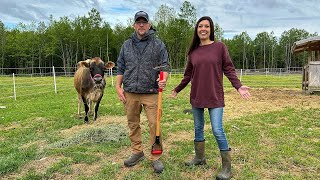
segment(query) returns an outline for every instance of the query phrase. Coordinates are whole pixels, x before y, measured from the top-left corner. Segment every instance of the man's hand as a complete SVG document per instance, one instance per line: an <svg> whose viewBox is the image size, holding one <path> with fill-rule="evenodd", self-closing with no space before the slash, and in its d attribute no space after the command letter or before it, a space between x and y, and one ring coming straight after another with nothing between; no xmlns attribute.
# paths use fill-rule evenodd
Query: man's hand
<svg viewBox="0 0 320 180"><path fill-rule="evenodd" d="M117 75L116 80L116 87L117 95L119 99L121 102L126 103L126 99L125 97L124 90L121 86L123 81L123 75Z"/></svg>
<svg viewBox="0 0 320 180"><path fill-rule="evenodd" d="M159 81L159 78L157 79L159 88L164 89L166 86L167 81L169 73L168 75L168 72L163 72L163 76L164 76L162 81Z"/></svg>
<svg viewBox="0 0 320 180"><path fill-rule="evenodd" d="M126 100L123 88L119 87L116 88L117 94L117 95L120 101L124 103L126 103Z"/></svg>
<svg viewBox="0 0 320 180"><path fill-rule="evenodd" d="M159 88L164 89L166 87L166 83L167 83L166 79L162 79L164 80L158 82Z"/></svg>

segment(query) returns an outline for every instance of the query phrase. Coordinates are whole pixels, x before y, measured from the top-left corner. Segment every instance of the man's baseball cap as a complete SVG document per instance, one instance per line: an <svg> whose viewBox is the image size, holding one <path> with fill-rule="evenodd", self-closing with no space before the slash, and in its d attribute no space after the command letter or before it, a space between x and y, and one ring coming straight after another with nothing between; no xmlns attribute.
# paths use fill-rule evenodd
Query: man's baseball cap
<svg viewBox="0 0 320 180"><path fill-rule="evenodd" d="M147 13L143 11L140 11L136 13L134 19L136 22L137 20L137 19L141 17L145 19L146 19L147 22L149 22L149 17Z"/></svg>

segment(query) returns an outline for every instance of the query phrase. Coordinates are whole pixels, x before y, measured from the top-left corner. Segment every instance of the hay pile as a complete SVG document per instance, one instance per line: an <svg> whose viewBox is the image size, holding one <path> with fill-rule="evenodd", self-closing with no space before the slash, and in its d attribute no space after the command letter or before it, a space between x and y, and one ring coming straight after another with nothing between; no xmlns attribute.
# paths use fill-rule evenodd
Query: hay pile
<svg viewBox="0 0 320 180"><path fill-rule="evenodd" d="M54 148L62 148L74 145L89 143L94 143L115 142L119 142L126 138L127 134L127 132L126 128L121 125L117 124L109 124L109 125L101 127L96 127L88 129L81 131L73 136L54 143L50 145L49 146L49 147Z"/></svg>

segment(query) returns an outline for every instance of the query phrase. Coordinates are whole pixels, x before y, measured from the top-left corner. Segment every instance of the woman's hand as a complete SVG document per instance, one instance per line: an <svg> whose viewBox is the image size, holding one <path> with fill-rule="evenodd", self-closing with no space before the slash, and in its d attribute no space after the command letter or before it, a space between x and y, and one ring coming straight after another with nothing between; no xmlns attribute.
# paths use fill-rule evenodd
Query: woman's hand
<svg viewBox="0 0 320 180"><path fill-rule="evenodd" d="M250 87L246 86L241 86L238 90L238 91L242 98L247 99L249 99L250 95L249 91Z"/></svg>
<svg viewBox="0 0 320 180"><path fill-rule="evenodd" d="M172 92L170 96L170 98L176 98L178 93L174 90L172 90Z"/></svg>

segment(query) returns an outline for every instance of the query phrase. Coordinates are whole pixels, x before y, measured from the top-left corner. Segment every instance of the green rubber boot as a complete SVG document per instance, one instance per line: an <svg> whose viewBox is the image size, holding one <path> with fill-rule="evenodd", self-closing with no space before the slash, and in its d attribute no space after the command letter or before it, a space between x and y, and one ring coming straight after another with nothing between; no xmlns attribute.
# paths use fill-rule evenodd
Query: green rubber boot
<svg viewBox="0 0 320 180"><path fill-rule="evenodd" d="M221 156L222 160L222 168L220 172L218 174L216 178L218 180L229 180L231 177L232 176L231 171L231 148L229 148L229 150L224 151L220 151Z"/></svg>
<svg viewBox="0 0 320 180"><path fill-rule="evenodd" d="M190 161L189 162L185 162L186 167L187 166L198 165L204 165L206 164L205 155L205 141L201 141L203 142L194 142L195 153L196 153L194 158Z"/></svg>

